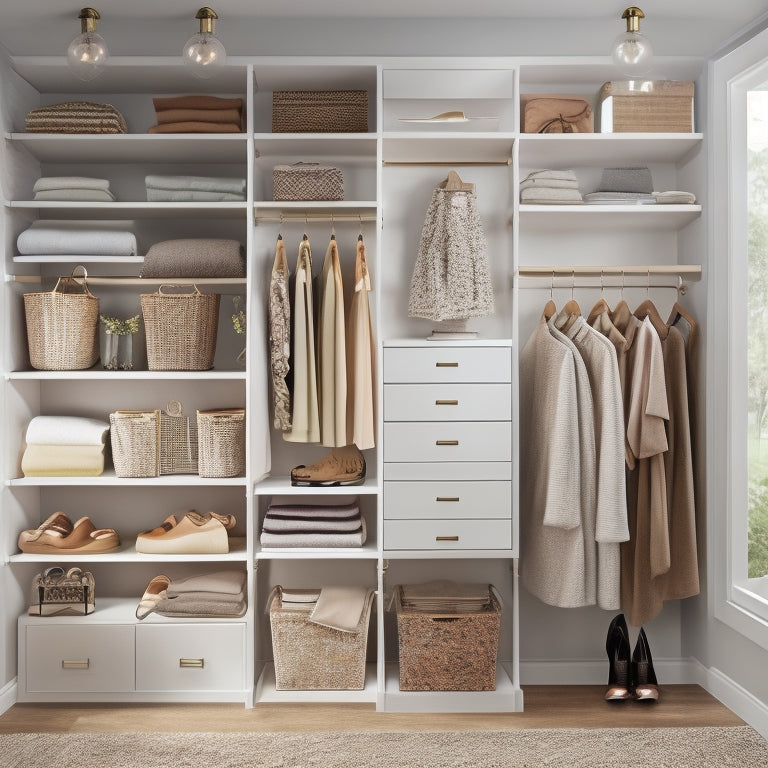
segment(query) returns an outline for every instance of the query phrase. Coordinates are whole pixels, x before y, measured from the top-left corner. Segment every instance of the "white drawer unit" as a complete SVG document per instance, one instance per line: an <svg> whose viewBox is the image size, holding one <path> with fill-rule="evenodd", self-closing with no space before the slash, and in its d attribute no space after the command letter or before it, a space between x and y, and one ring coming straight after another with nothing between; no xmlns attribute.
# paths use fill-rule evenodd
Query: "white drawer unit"
<svg viewBox="0 0 768 768"><path fill-rule="evenodd" d="M495 382L504 383L511 382L512 361L510 347L446 347L440 346L420 347L385 347L383 383L491 383Z"/></svg>
<svg viewBox="0 0 768 768"><path fill-rule="evenodd" d="M213 625L191 623L182 625L155 625L149 624L136 626L136 690L140 692L163 691L239 691L244 689L245 624Z"/></svg>
<svg viewBox="0 0 768 768"><path fill-rule="evenodd" d="M384 481L384 492L386 500L385 519L395 520L438 519L486 519L490 518L509 519L511 512L511 483L502 481L478 482L469 481L443 482L410 482Z"/></svg>
<svg viewBox="0 0 768 768"><path fill-rule="evenodd" d="M508 550L512 544L512 527L511 520L384 520L384 546L386 550L396 550L400 551L413 550Z"/></svg>
<svg viewBox="0 0 768 768"><path fill-rule="evenodd" d="M80 625L47 623L38 625L26 624L23 635L26 664L26 690L30 693L55 693L59 692L86 693L108 692L112 693L133 691L135 678L134 657L134 627L129 625L95 625L87 622Z"/></svg>
<svg viewBox="0 0 768 768"><path fill-rule="evenodd" d="M389 422L394 421L509 421L512 414L509 384L463 384L443 383L441 384L384 384L384 419Z"/></svg>
<svg viewBox="0 0 768 768"><path fill-rule="evenodd" d="M511 422L384 422L384 461L444 462L483 461L504 462L511 461Z"/></svg>

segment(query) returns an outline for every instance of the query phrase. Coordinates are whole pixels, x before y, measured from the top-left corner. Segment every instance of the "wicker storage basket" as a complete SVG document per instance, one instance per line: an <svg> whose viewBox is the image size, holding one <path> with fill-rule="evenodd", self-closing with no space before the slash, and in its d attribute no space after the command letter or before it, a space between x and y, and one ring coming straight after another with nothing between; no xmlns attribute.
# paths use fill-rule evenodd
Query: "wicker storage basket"
<svg viewBox="0 0 768 768"><path fill-rule="evenodd" d="M273 170L273 198L277 201L334 201L343 200L343 174L338 168L311 163L300 162L292 165L277 165Z"/></svg>
<svg viewBox="0 0 768 768"><path fill-rule="evenodd" d="M272 131L276 133L297 132L368 132L368 95L366 90L327 90L325 91L274 91L272 109Z"/></svg>
<svg viewBox="0 0 768 768"><path fill-rule="evenodd" d="M98 332L99 300L88 289L86 276L84 268L82 277L75 277L74 270L71 277L60 278L51 292L24 293L24 302L28 345L31 367L40 370L80 370L89 368L95 364L99 356Z"/></svg>
<svg viewBox="0 0 768 768"><path fill-rule="evenodd" d="M201 477L233 477L245 474L245 409L197 410L197 429L199 465L198 472Z"/></svg>
<svg viewBox="0 0 768 768"><path fill-rule="evenodd" d="M403 606L402 589L399 585L396 590L396 603L399 651L399 671L400 689L406 691L493 691L496 687L496 664L501 617L500 604L491 591L489 610L470 613L441 613L423 612Z"/></svg>
<svg viewBox="0 0 768 768"><path fill-rule="evenodd" d="M161 286L157 293L140 295L146 335L148 369L153 370L207 370L213 367L216 346L220 298L220 294L204 294L195 287L193 293L163 293L165 286Z"/></svg>
<svg viewBox="0 0 768 768"><path fill-rule="evenodd" d="M356 632L345 632L310 622L309 617L315 603L288 603L282 601L280 588L276 588L270 603L270 619L277 690L361 690L365 687L366 654L369 623L373 598L373 592L367 601Z"/></svg>
<svg viewBox="0 0 768 768"><path fill-rule="evenodd" d="M636 81L606 82L599 91L600 114L600 132L676 132L689 133L693 131L693 115L694 83L690 81L663 81L642 82L643 90L635 90Z"/></svg>

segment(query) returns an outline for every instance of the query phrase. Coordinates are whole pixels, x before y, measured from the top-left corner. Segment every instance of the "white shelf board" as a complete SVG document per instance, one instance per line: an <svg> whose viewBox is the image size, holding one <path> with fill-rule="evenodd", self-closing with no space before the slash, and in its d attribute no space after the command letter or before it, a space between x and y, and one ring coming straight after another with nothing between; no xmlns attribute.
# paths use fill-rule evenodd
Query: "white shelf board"
<svg viewBox="0 0 768 768"><path fill-rule="evenodd" d="M522 691L513 685L502 663L497 663L496 674L496 691L401 691L399 687L399 668L397 663L388 663L386 667L384 701L384 710L394 712L422 712L445 713L490 712L513 712L522 711Z"/></svg>
<svg viewBox="0 0 768 768"><path fill-rule="evenodd" d="M110 380L114 381L149 380L153 381L172 380L231 381L246 380L246 372L242 370L232 371L217 370L193 372L185 371L154 371L144 370L122 371L111 371L97 368L88 370L68 371L22 371L12 372L6 375L6 380L49 381L69 381L76 380L83 381Z"/></svg>
<svg viewBox="0 0 768 768"><path fill-rule="evenodd" d="M90 264L94 263L101 264L131 264L144 262L144 256L139 255L135 256L125 256L83 255L70 254L66 255L18 255L13 257L13 263L57 264L61 263L72 264Z"/></svg>
<svg viewBox="0 0 768 768"><path fill-rule="evenodd" d="M591 134L570 134L560 135L522 134L519 139L519 162L521 169L593 166L605 167L617 163L624 165L640 164L645 165L650 162L676 162L683 158L696 147L702 144L703 136L699 133L652 134L648 133L626 133L606 134L595 133Z"/></svg>
<svg viewBox="0 0 768 768"><path fill-rule="evenodd" d="M254 207L257 213L261 211L280 212L280 211L304 213L335 211L375 211L377 207L376 201L361 201L344 200L340 201L259 201L254 203Z"/></svg>
<svg viewBox="0 0 768 768"><path fill-rule="evenodd" d="M510 163L516 134L482 133L449 133L429 132L419 133L405 132L401 133L387 132L384 136L382 146L383 160L385 164L390 163L427 164L432 163L491 163L503 166Z"/></svg>
<svg viewBox="0 0 768 768"><path fill-rule="evenodd" d="M516 550L510 549L464 550L455 549L433 550L388 550L384 547L383 553L384 559L397 559L404 560L408 559L421 560L448 559L516 559L519 555Z"/></svg>
<svg viewBox="0 0 768 768"><path fill-rule="evenodd" d="M467 339L430 340L422 337L417 339L405 338L384 339L383 344L384 347L423 347L433 345L437 347L463 347L467 346L476 347L512 347L513 343L511 339L485 339L481 338Z"/></svg>
<svg viewBox="0 0 768 768"><path fill-rule="evenodd" d="M135 163L139 162L158 163L182 163L209 164L233 163L246 164L247 134L57 134L14 132L5 134L6 138L23 146L40 161L50 163Z"/></svg>
<svg viewBox="0 0 768 768"><path fill-rule="evenodd" d="M377 133L364 134L358 133L330 133L326 134L306 133L256 133L253 137L257 158L264 158L286 156L295 158L299 156L314 157L366 157L375 163L377 146Z"/></svg>
<svg viewBox="0 0 768 768"><path fill-rule="evenodd" d="M263 548L257 544L255 554L257 560L313 560L378 559L378 548L375 540L370 540L362 547L309 548L290 547L280 548Z"/></svg>
<svg viewBox="0 0 768 768"><path fill-rule="evenodd" d="M80 486L147 486L152 487L175 486L246 486L247 482L245 477L223 478L206 478L190 474L164 475L159 477L139 478L122 478L115 475L111 468L98 477L32 477L14 478L6 481L7 485L15 487Z"/></svg>
<svg viewBox="0 0 768 768"><path fill-rule="evenodd" d="M266 663L256 686L256 692L255 703L376 703L377 694L376 664L366 664L365 687L361 690L276 690L274 662Z"/></svg>
<svg viewBox="0 0 768 768"><path fill-rule="evenodd" d="M333 495L376 495L380 489L376 478L367 476L363 484L351 486L315 487L292 486L289 477L284 476L280 477L268 477L255 484L254 489L255 495L320 495L326 494Z"/></svg>
<svg viewBox="0 0 768 768"><path fill-rule="evenodd" d="M106 553L79 553L27 554L23 553L11 555L9 559L11 563L27 563L36 562L45 563L54 562L58 563L69 560L80 562L141 562L243 562L247 561L247 554L246 539L242 537L229 537L229 553L219 554L150 554L136 553L135 542L132 537L129 543L124 542L117 551Z"/></svg>
<svg viewBox="0 0 768 768"><path fill-rule="evenodd" d="M142 201L120 202L77 202L55 201L23 201L15 200L5 202L6 207L15 209L36 210L42 213L65 213L73 218L79 218L95 220L111 219L158 218L168 219L175 218L245 218L248 210L247 202L150 202Z"/></svg>
<svg viewBox="0 0 768 768"><path fill-rule="evenodd" d="M544 230L551 232L561 230L570 236L577 236L580 228L615 230L623 231L632 229L678 231L700 217L702 209L700 205L574 205L523 205L519 207L521 235L528 230Z"/></svg>

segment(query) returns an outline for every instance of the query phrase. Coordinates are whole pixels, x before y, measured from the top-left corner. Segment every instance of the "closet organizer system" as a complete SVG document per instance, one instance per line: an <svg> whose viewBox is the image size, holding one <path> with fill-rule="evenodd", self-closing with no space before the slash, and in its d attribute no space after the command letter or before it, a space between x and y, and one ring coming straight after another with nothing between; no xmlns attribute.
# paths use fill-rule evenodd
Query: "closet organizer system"
<svg viewBox="0 0 768 768"><path fill-rule="evenodd" d="M700 206L520 206L516 186L526 173L539 168L573 168L586 191L606 165L647 164L662 187L702 192L701 134L527 135L520 132L520 94L538 92L593 94L615 75L607 59L344 59L244 58L229 65L215 82L193 82L176 60L123 58L85 86L71 78L63 61L23 57L3 64L4 186L4 398L2 519L4 534L3 629L6 648L18 641L17 698L21 701L235 701L239 702L364 701L392 711L519 711L524 707L519 671L519 639L527 618L518 614L518 457L526 438L518 433L518 340L528 338L551 291L557 300L573 289L585 306L602 289L676 294L654 286L659 270L695 281L698 268L683 265L696 250ZM290 485L290 468L318 460L328 448L285 440L273 426L266 302L277 237L282 235L291 268L304 233L322 255L334 230L346 291L353 281L356 242L363 235L372 284L371 309L376 345L376 445L365 452L368 473L363 485L333 489L333 493L357 497L369 536L362 549L262 549L258 539L268 506L278 496L310 503L326 491ZM46 372L29 368L22 305L23 292L47 286L85 258L17 256L16 237L37 218L129 221L142 248L177 236L238 238L247 248L247 278L197 280L200 289L223 294L214 369L196 372L114 371ZM122 480L109 471L97 478L23 478L19 464L22 437L29 420L40 413L103 417L119 408L155 408L178 399L188 414L204 408L247 408L247 470L244 478L208 479L188 475ZM496 691L481 692L400 692L398 684L396 623L388 607L393 586L438 578L493 583L503 599ZM35 528L57 509L118 530L125 543L169 514L192 508L234 514L237 520L228 555L142 555L126 544L117 552L76 558L96 576L96 611L87 617L34 619L25 615L32 576L57 558L17 552L17 531ZM475 187L487 243L496 313L469 322L478 338L428 342L432 323L407 317L409 283L430 194L452 168ZM365 585L377 588L365 687L359 691L277 691L266 599L274 586ZM151 577L162 572L174 579L233 566L247 570L248 611L241 619L134 619L136 605ZM369 131L361 134L272 134L272 92L296 89L366 89L369 97ZM245 99L247 125L241 134L150 135L153 96L203 92ZM114 104L127 118L129 132L121 136L25 134L24 119L29 109L74 98ZM344 173L345 200L332 203L273 202L272 167L301 160L334 164ZM151 173L246 177L247 202L145 202L144 176ZM88 259L89 284L111 315L137 313L140 293L156 289L157 281L139 279L141 257ZM117 203L32 201L32 184L42 175L108 177ZM243 344L229 320L236 294L247 297L247 366L235 363ZM666 70L671 78L693 79L701 62L676 61ZM436 124L418 121L451 110L464 110L468 122Z"/></svg>

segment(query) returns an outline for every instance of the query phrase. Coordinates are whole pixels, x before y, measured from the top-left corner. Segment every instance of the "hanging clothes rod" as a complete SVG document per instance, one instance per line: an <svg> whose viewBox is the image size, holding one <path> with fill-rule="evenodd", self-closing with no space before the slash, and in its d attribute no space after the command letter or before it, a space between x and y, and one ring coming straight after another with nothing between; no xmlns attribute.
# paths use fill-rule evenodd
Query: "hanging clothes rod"
<svg viewBox="0 0 768 768"><path fill-rule="evenodd" d="M518 273L521 278L543 278L584 277L601 276L605 278L611 278L631 276L636 277L646 277L662 275L670 276L677 276L692 281L697 281L701 279L701 265L637 265L620 267L615 265L584 265L575 267L555 266L523 266L519 267Z"/></svg>
<svg viewBox="0 0 768 768"><path fill-rule="evenodd" d="M176 285L189 286L193 284L202 285L245 286L247 282L246 278L190 278L186 277L168 278L142 278L131 276L92 276L88 275L87 280L88 285L100 285L104 286L115 285L142 286L147 287L165 285ZM5 278L6 282L11 282L33 284L39 284L45 281L55 282L57 278L53 276L27 275L13 275L7 274Z"/></svg>
<svg viewBox="0 0 768 768"><path fill-rule="evenodd" d="M333 223L342 221L367 222L375 222L377 218L376 214L328 213L286 213L284 214L274 214L255 216L254 220L256 223L263 222L289 222L293 221L304 222L328 222Z"/></svg>
<svg viewBox="0 0 768 768"><path fill-rule="evenodd" d="M480 167L483 166L511 166L513 162L512 156L505 159L497 161L471 161L473 160L460 161L383 161L381 165L386 166L413 166L436 167L447 167L470 166Z"/></svg>

